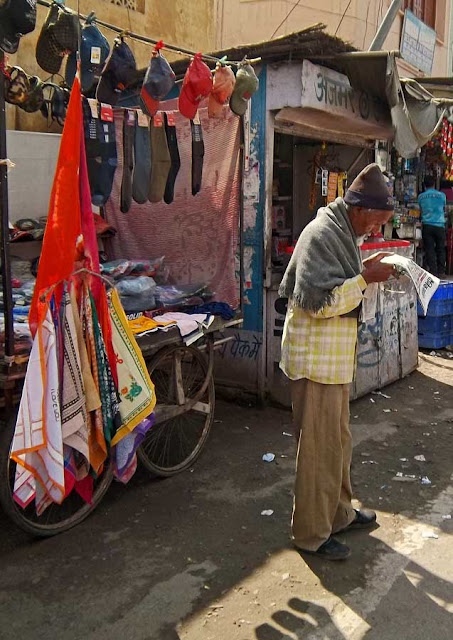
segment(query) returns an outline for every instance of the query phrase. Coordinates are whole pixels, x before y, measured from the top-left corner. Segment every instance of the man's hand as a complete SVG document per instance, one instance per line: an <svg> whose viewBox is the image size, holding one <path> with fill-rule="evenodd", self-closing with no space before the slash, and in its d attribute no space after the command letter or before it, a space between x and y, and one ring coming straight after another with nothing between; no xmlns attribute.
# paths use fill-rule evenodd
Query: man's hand
<svg viewBox="0 0 453 640"><path fill-rule="evenodd" d="M367 284L373 283L384 282L388 280L391 276L395 274L394 265L383 263L379 261L385 256L381 255L379 260L372 261L365 264L365 270L361 273Z"/></svg>

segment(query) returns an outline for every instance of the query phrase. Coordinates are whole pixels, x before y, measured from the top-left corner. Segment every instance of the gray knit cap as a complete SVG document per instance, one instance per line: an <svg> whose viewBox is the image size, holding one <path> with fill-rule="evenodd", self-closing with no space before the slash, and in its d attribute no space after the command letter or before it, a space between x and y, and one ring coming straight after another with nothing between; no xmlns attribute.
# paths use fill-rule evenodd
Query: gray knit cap
<svg viewBox="0 0 453 640"><path fill-rule="evenodd" d="M344 200L348 205L353 206L379 210L385 210L390 211L394 209L394 200L387 186L386 181L378 165L374 163L365 167L354 180L345 193Z"/></svg>

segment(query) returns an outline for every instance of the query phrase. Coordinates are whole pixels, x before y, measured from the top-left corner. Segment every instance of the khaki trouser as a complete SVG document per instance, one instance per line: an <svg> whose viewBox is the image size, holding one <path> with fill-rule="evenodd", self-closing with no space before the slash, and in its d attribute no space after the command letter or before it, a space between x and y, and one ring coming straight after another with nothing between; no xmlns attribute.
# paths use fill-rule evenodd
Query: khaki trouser
<svg viewBox="0 0 453 640"><path fill-rule="evenodd" d="M294 505L292 521L292 539L297 547L314 551L334 533L341 530L353 521L355 514L351 504L352 492L350 477L350 468L352 452L352 440L349 428L349 385L320 384L306 379L291 381L294 426L299 440L297 459Z"/></svg>

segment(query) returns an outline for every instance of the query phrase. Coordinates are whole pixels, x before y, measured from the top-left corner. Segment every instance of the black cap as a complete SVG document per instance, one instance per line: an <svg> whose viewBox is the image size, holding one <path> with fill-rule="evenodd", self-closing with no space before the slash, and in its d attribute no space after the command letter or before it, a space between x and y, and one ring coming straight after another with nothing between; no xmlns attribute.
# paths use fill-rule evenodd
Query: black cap
<svg viewBox="0 0 453 640"><path fill-rule="evenodd" d="M36 21L36 0L4 0L0 5L0 49L7 53L12 54L16 52L18 48L21 36L31 32L35 29Z"/></svg>
<svg viewBox="0 0 453 640"><path fill-rule="evenodd" d="M99 102L107 103L111 105L116 105L122 92L136 82L137 78L137 70L135 58L129 46L121 39L116 39L110 55L102 72L100 81L96 93L96 97Z"/></svg>
<svg viewBox="0 0 453 640"><path fill-rule="evenodd" d="M51 74L59 73L63 58L66 54L70 54L78 49L78 44L80 25L78 15L68 9L53 4L50 8L45 22L41 30L36 49L36 58L40 67Z"/></svg>

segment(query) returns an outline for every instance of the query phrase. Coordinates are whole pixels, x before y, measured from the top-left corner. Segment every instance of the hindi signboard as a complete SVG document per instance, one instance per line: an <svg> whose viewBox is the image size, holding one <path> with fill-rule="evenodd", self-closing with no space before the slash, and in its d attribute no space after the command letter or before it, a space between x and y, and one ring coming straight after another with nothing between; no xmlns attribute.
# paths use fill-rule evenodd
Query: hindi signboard
<svg viewBox="0 0 453 640"><path fill-rule="evenodd" d="M349 120L357 120L371 124L385 124L388 120L388 110L382 102L365 92L354 89L351 85L348 76L328 68L316 65L304 59L302 70L302 87L301 106L326 112L330 114L343 117Z"/></svg>
<svg viewBox="0 0 453 640"><path fill-rule="evenodd" d="M413 14L410 10L406 10L405 13L402 31L400 47L400 51L402 58L427 75L431 75L434 57L436 42L436 32Z"/></svg>

